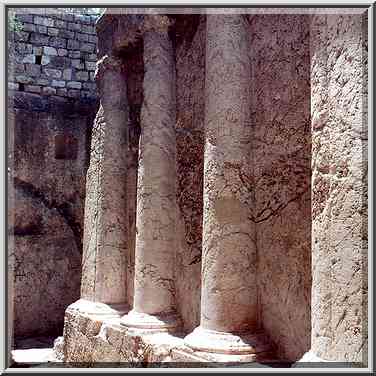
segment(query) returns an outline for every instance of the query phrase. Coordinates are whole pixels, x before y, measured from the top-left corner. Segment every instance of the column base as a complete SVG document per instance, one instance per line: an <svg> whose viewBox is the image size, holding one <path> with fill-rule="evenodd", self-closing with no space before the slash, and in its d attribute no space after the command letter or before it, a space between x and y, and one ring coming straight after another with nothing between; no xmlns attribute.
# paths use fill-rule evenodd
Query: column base
<svg viewBox="0 0 376 376"><path fill-rule="evenodd" d="M179 329L180 325L180 320L178 316L174 313L161 314L157 315L152 315L144 313L136 312L135 310L131 310L128 314L122 317L120 322L122 326L124 326L131 330L144 333L151 333L168 332L170 333L175 332Z"/></svg>
<svg viewBox="0 0 376 376"><path fill-rule="evenodd" d="M75 302L70 305L67 309L72 312L76 311L79 312L83 312L89 315L104 316L112 316L116 317L123 316L127 312L129 312L129 306L125 303L105 303L94 301L89 300L81 298Z"/></svg>
<svg viewBox="0 0 376 376"><path fill-rule="evenodd" d="M205 352L221 354L239 355L246 354L256 354L257 336L248 333L240 334L221 332L205 329L201 327L198 327L184 339L185 344L189 347L195 350Z"/></svg>

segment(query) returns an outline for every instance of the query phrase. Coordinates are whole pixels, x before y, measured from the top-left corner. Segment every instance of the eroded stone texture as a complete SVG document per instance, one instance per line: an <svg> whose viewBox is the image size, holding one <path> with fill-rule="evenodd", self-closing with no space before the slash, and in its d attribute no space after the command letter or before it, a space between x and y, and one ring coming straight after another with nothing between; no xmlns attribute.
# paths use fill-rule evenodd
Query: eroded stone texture
<svg viewBox="0 0 376 376"><path fill-rule="evenodd" d="M203 244L201 307L201 326L185 339L190 347L223 352L251 351L251 347L237 337L228 335L228 339L211 331L218 331L228 333L243 333L257 327L257 298L255 228L251 220L250 208L253 204L253 188L250 182L250 160L249 156L250 132L249 122L250 112L250 92L248 80L250 76L250 60L248 54L248 46L246 20L242 15L207 15L206 55L206 81L204 179ZM213 339L204 341L205 336Z"/></svg>
<svg viewBox="0 0 376 376"><path fill-rule="evenodd" d="M106 55L99 61L96 73L98 87L101 93L101 105L97 115L93 129L90 164L87 175L87 183L84 238L84 248L82 264L82 274L81 297L107 303L122 303L126 301L126 256L128 248L127 232L128 228L127 199L127 172L128 132L129 114L126 83L124 75L123 62L115 57Z"/></svg>
<svg viewBox="0 0 376 376"><path fill-rule="evenodd" d="M143 96L142 88L144 67L143 66L142 53L138 50L131 54L127 54L124 58L126 69L128 96L130 114L129 133L129 142L127 176L127 197L128 219L128 243L129 245L127 255L127 301L130 307L133 305L134 288L135 254L136 228L137 185L138 165L138 150L140 130L140 115Z"/></svg>
<svg viewBox="0 0 376 376"><path fill-rule="evenodd" d="M14 279L14 313L12 317L14 321L15 335L19 337L38 335L42 333L58 334L64 316L63 312L68 305L78 297L80 277L81 256L71 229L59 212L50 208L42 201L35 197L31 197L26 186L20 187L16 185L14 190L15 214L14 228L16 232L11 236L12 252L14 263L13 275ZM33 217L29 213L34 213Z"/></svg>
<svg viewBox="0 0 376 376"><path fill-rule="evenodd" d="M82 226L85 180L85 173L88 161L87 144L92 119L89 112L85 114L78 114L71 108L69 113L41 111L28 102L29 108L19 109L16 102L8 114L9 138L9 168L8 172L9 184L13 188L9 191L8 226L9 244L8 251L12 262L11 269L13 291L9 292L13 299L14 334L16 338L34 335L57 335L62 328L65 308L79 297L81 269ZM57 158L56 151L58 146L55 139L60 137L72 141L62 144L63 158Z"/></svg>
<svg viewBox="0 0 376 376"><path fill-rule="evenodd" d="M135 270L133 310L124 319L124 325L140 327L175 326L174 319L170 320L164 316L175 311L175 297L174 274L176 239L176 169L175 160L176 148L174 127L176 115L175 90L175 68L172 44L167 32L167 27L164 23L167 17L145 18L144 49L144 95L141 113L141 128L138 169Z"/></svg>
<svg viewBox="0 0 376 376"><path fill-rule="evenodd" d="M115 16L107 15L99 29L110 38L107 51L122 57L126 68L131 124L137 116L136 107L142 104L139 166L135 158L138 136L134 134L126 172L127 196L127 295L128 303L134 308L129 315L105 318L97 315L97 306L68 310L64 343L67 359L91 362L136 359L144 365L154 361L256 361L260 352L266 354L271 350L269 336L276 346L278 358L294 362L309 349L311 336L311 217L314 256L312 267L315 279L312 300L314 306L313 323L312 349L302 360L350 359L361 355L361 344L351 338L366 325L360 326L359 276L357 247L362 241L355 225L352 233L343 232L343 215L364 219L365 213L357 206L366 174L360 155L366 149L357 142L367 137L356 129L361 106L358 93L347 103L346 90L333 85L328 89L329 82L344 74L331 60L331 52L341 39L342 29L357 36L356 27L349 29L345 17L317 27L317 36L306 15L179 15L169 16L176 21L167 34L164 21L151 31L144 14L136 17L121 13ZM343 47L337 55L344 53L355 81L350 86L359 85L357 49L346 55ZM169 322L163 314L176 310L182 319L184 334L156 333L176 327L175 314ZM147 341L152 342L152 351L139 359L137 355ZM339 168L347 151L349 156L348 170ZM341 133L340 116L352 125ZM174 116L175 60L176 64L176 122ZM310 79L312 83L312 122L310 118ZM312 201L311 196L311 131L312 135ZM199 280L202 242L202 285ZM360 46L345 35L351 46ZM134 206L137 180L137 210ZM347 246L341 255L342 240ZM320 42L326 52L321 56ZM183 340L200 322L201 325ZM312 61L312 72L310 76L310 53ZM152 16L153 23L161 18ZM352 266L354 275L347 273ZM341 278L342 270L348 281ZM347 197L355 198L351 204ZM138 182L135 172L139 169Z"/></svg>
<svg viewBox="0 0 376 376"><path fill-rule="evenodd" d="M312 199L313 203L312 222L312 264L312 351L318 356L327 360L366 362L367 350L367 321L366 317L367 297L367 226L367 132L365 115L367 110L367 56L367 42L366 38L367 22L363 14L313 16L311 24L312 136Z"/></svg>
<svg viewBox="0 0 376 376"><path fill-rule="evenodd" d="M299 359L310 346L311 247L311 232L310 167L311 159L310 118L309 27L307 15L257 15L250 15L250 42L249 47L252 64L252 73L249 80L252 92L251 115L252 129L252 177L255 193L255 205L252 212L257 232L257 271L260 321L276 346L280 357L289 361Z"/></svg>
<svg viewBox="0 0 376 376"><path fill-rule="evenodd" d="M181 35L181 39L177 38L176 44L177 84L177 107L176 136L177 150L176 154L177 174L177 192L178 212L177 235L176 283L177 309L182 318L184 329L189 333L200 324L201 259L202 239L202 213L203 207L202 196L203 174L204 136L205 92L205 52L206 18L195 15L188 17L183 17L176 21L176 32Z"/></svg>
<svg viewBox="0 0 376 376"><path fill-rule="evenodd" d="M64 362L73 366L77 363L81 365L83 361L87 367L95 366L95 363L110 363L112 367L187 367L219 367L227 365L231 362L236 366L238 361L245 360L244 355L231 355L207 353L193 350L186 346L181 333L172 334L167 332L148 334L139 332L135 333L121 324L120 312L104 304L87 301L81 299L68 307L65 318L64 341L54 348L55 358L63 353ZM261 350L257 353L247 355L247 362L259 367L263 365L253 363L256 361L266 362L265 354L271 355L268 343L262 337L252 338L256 348Z"/></svg>

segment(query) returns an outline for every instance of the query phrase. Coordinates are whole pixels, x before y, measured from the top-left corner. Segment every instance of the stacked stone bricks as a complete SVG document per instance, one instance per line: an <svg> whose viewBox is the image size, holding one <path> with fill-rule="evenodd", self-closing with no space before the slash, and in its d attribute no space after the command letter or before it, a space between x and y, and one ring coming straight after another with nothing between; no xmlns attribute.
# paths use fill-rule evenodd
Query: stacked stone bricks
<svg viewBox="0 0 376 376"><path fill-rule="evenodd" d="M35 9L20 9L15 12L15 18L18 25L16 31L10 30L8 39L10 54L8 68L8 88L13 91L21 91L49 96L55 96L74 99L81 98L92 99L96 98L96 87L94 81L97 39L94 26L97 16L89 15L75 15L52 9Z"/></svg>

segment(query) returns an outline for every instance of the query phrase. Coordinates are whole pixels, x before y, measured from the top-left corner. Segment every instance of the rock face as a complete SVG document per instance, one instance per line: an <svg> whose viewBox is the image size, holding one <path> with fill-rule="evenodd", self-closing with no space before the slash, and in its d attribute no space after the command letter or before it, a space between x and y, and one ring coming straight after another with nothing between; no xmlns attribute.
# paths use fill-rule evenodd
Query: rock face
<svg viewBox="0 0 376 376"><path fill-rule="evenodd" d="M63 312L66 306L79 297L79 292L81 269L82 227L85 179L85 171L87 167L87 139L92 117L73 115L70 119L61 115L52 115L48 113L25 111L12 108L8 119L11 141L9 145L10 160L9 183L13 185L9 198L10 219L9 224L9 235L12 240L12 246L9 250L13 260L14 296L14 333L15 337L46 334L57 335L62 328ZM57 152L71 153L71 158L58 158Z"/></svg>
<svg viewBox="0 0 376 376"><path fill-rule="evenodd" d="M8 151L9 155L8 184L8 225L11 286L13 327L14 337L24 337L61 334L65 308L80 297L81 261L83 229L83 213L85 193L85 177L89 159L90 130L97 107L97 100L95 86L87 92L89 97L72 98L67 91L59 93L57 87L51 91L55 94L48 97L44 89L54 86L53 80L63 80L66 88L73 79L76 71L71 67L71 55L81 52L69 48L63 51L69 38L75 39L73 30L68 32L68 21L61 18L61 14L40 14L26 13L21 10L15 15L24 31L20 33L10 33L9 49L10 47L9 81L11 88L8 98ZM64 15L72 18L71 23L80 27L93 25L94 21L90 17L83 23L72 15ZM82 71L89 77L90 71L84 66L88 60L82 59ZM35 64L38 68L37 75L26 72ZM19 74L24 74L30 81L22 83L19 79ZM37 85L39 89L31 91L29 85ZM92 30L85 35L94 35ZM96 56L92 56L92 61L96 61Z"/></svg>
<svg viewBox="0 0 376 376"><path fill-rule="evenodd" d="M312 154L312 262L314 266L312 277L313 290L312 299L312 350L317 356L329 360L336 360L340 354L341 360L367 363L367 283L368 279L367 272L367 184L368 180L367 165L367 19L365 14L354 15L346 14L340 15L314 16L311 21L311 47L312 55L311 78Z"/></svg>
<svg viewBox="0 0 376 376"><path fill-rule="evenodd" d="M100 238L85 237L84 249L92 248L90 265L83 269L82 287L86 286L89 277L101 294L83 297L66 310L63 349L65 361L86 362L135 362L149 364L154 361L253 362L270 357L288 362L317 360L366 363L367 291L363 272L366 266L366 153L367 137L363 123L366 110L366 20L361 10L350 10L346 15L278 14L264 9L246 14L176 14L162 15L120 9L107 11L97 23L100 63L117 60L117 84L101 87L102 102L122 103L123 112L101 124L105 133L122 129L126 136L102 138L104 151L123 141L124 155L111 160L111 168L106 169L107 158L98 158L94 137L90 162L100 170L108 191L107 200L122 186L121 205L113 210L119 221L102 215L100 226L87 225L85 234L111 227L114 234L107 233L106 244L117 244L116 250L103 258ZM85 213L94 213L103 192L89 184ZM111 171L117 168L125 173L111 186ZM96 273L105 260L109 263L105 277ZM152 347L149 353L137 356L146 342ZM126 277L116 261L118 256L125 262ZM117 235L121 229L126 244L119 245ZM114 290L122 297L116 301L110 301ZM176 98L176 120L172 129L174 107ZM97 119L107 110L101 107Z"/></svg>
<svg viewBox="0 0 376 376"><path fill-rule="evenodd" d="M256 225L257 253L257 272L260 319L275 343L281 356L288 359L299 359L310 347L311 253L311 144L310 117L310 72L309 15L250 15L251 31L249 46L252 70L251 78L252 144L252 179L254 183L255 199L253 214ZM268 40L268 49L264 46Z"/></svg>

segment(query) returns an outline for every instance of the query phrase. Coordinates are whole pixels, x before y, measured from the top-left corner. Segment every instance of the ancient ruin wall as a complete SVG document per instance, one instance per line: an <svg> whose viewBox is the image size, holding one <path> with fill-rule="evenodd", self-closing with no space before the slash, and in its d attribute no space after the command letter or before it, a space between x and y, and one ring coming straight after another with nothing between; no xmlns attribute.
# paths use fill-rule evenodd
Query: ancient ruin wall
<svg viewBox="0 0 376 376"><path fill-rule="evenodd" d="M176 59L177 73L177 110L176 131L177 153L177 176L178 224L177 228L178 238L176 261L176 290L178 309L184 323L184 329L189 333L200 324L201 263L202 235L202 216L203 204L202 197L204 142L205 84L205 47L206 25L205 17L193 15L177 21L177 34L180 30L181 39L177 39Z"/></svg>
<svg viewBox="0 0 376 376"><path fill-rule="evenodd" d="M14 301L13 312L15 337L36 335L61 334L65 308L79 297L85 188L85 178L89 157L90 131L97 104L96 86L92 81L95 67L96 38L94 34L94 20L90 17L77 17L71 14L43 12L36 10L16 10L20 31L9 33L8 98L8 115L9 187L9 239Z"/></svg>
<svg viewBox="0 0 376 376"><path fill-rule="evenodd" d="M252 141L253 167L253 178L255 193L254 219L257 225L258 287L260 315L259 320L275 344L281 357L292 360L299 359L310 347L311 248L311 215L310 182L311 149L310 134L310 77L309 32L308 15L254 15L249 18L251 38L250 37L251 71L250 84L252 88L251 120L253 128Z"/></svg>
<svg viewBox="0 0 376 376"><path fill-rule="evenodd" d="M363 362L367 361L367 171L367 47L367 20L365 15L353 14L314 15L311 21L312 140L312 261L315 266L313 270L312 321L312 352L325 359Z"/></svg>
<svg viewBox="0 0 376 376"><path fill-rule="evenodd" d="M97 39L94 25L96 17L91 16L67 14L58 10L44 9L20 9L15 12L16 31L9 30L9 50L15 52L10 56L8 68L8 86L9 90L21 91L40 94L44 96L54 96L72 98L96 98L96 88L94 78Z"/></svg>
<svg viewBox="0 0 376 376"><path fill-rule="evenodd" d="M277 347L281 357L297 360L310 346L310 292L311 284L310 243L311 236L310 167L311 159L310 124L309 30L306 16L250 16L251 71L250 84L252 92L251 112L252 136L251 153L253 160L253 175L251 179L254 183L256 206L254 211L257 233L260 313L259 322L266 330ZM205 44L206 26L205 17L196 15L182 20L177 19L176 27L181 39L177 38L177 124L176 122L179 214L181 219L179 230L179 244L177 248L176 281L178 307L184 323L184 330L190 331L199 325L200 302L202 222L202 195L205 88Z"/></svg>

